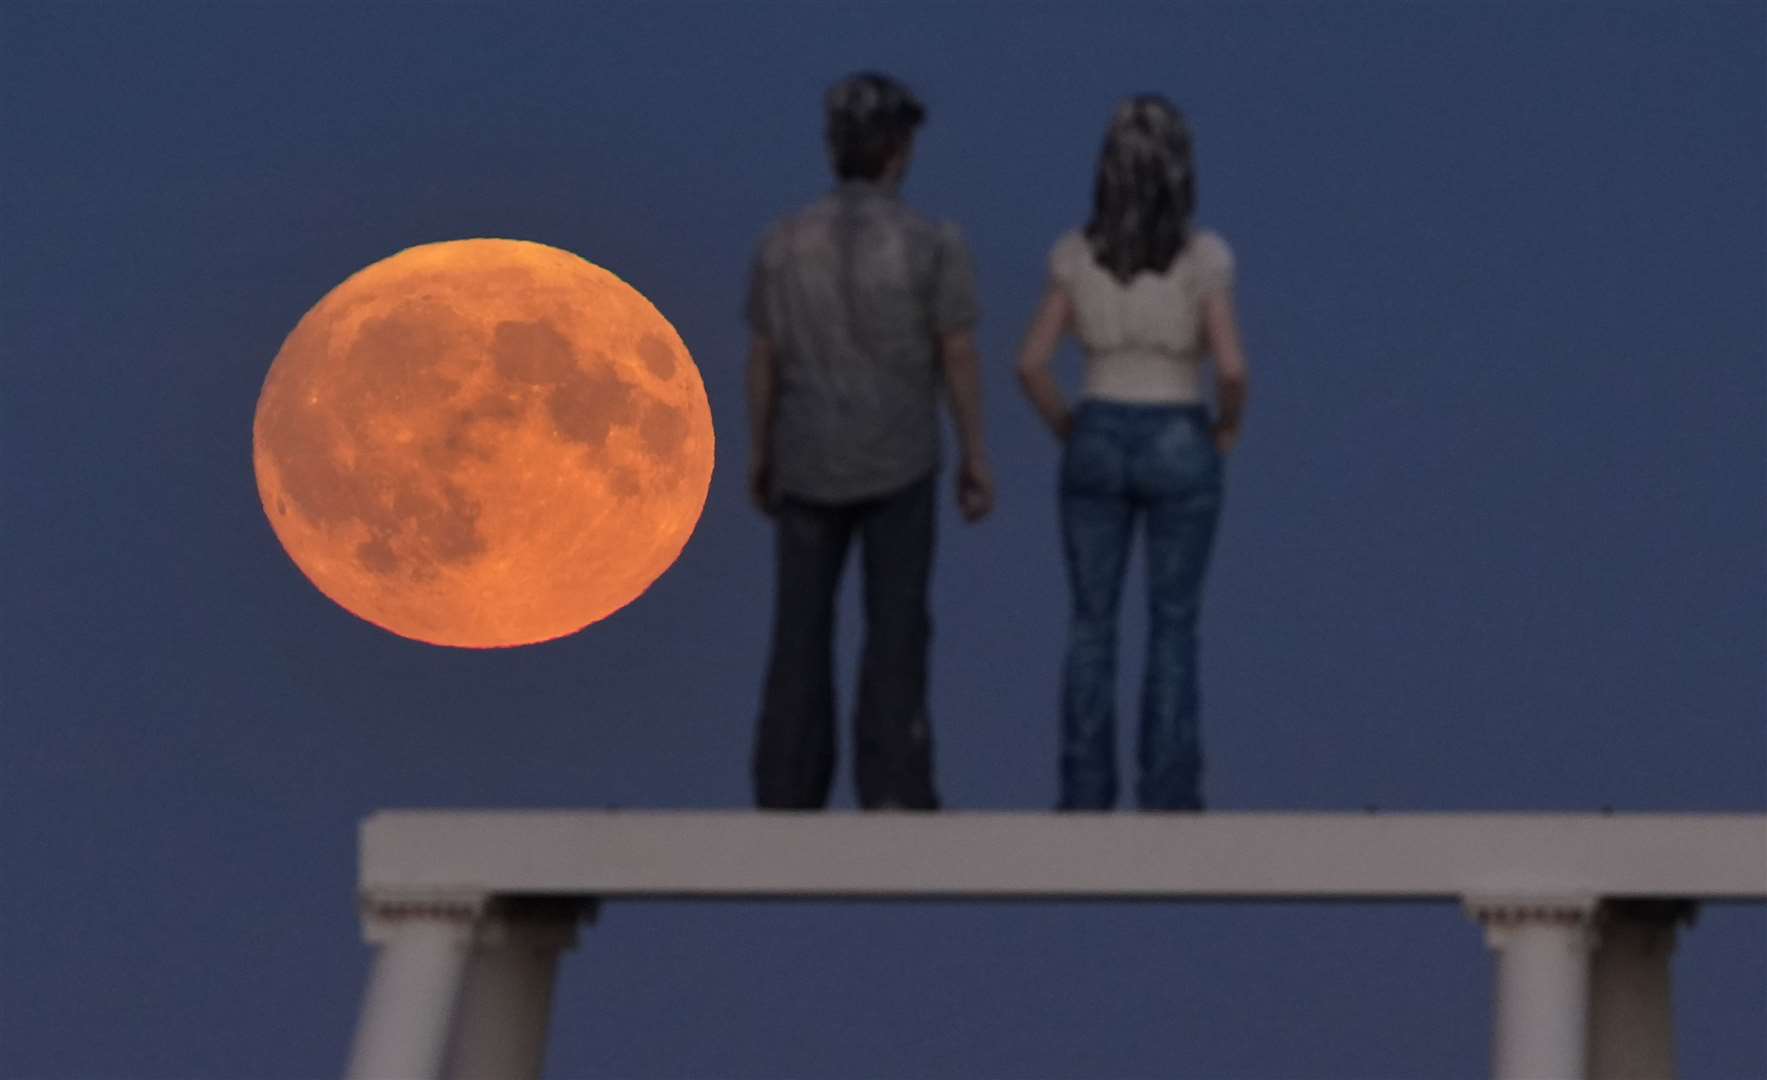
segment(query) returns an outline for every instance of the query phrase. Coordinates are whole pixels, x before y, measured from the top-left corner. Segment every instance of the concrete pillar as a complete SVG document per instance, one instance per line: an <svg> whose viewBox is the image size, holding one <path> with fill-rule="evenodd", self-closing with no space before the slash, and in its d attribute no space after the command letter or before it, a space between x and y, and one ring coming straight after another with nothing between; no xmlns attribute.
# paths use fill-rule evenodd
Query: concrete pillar
<svg viewBox="0 0 1767 1080"><path fill-rule="evenodd" d="M1690 921L1696 908L1692 902L1671 900L1622 900L1603 903L1598 921L1599 941L1592 960L1589 1041L1589 1073L1591 1080L1674 1080L1676 1073L1670 969L1678 925Z"/></svg>
<svg viewBox="0 0 1767 1080"><path fill-rule="evenodd" d="M455 1008L476 923L483 908L483 897L432 898L414 899L367 898L364 905L365 938L378 948L365 994L346 1074L349 1080L440 1080Z"/></svg>
<svg viewBox="0 0 1767 1080"><path fill-rule="evenodd" d="M575 899L534 898L496 900L481 922L467 970L446 1076L451 1080L541 1080L557 963L561 951L575 945L577 923L594 909Z"/></svg>
<svg viewBox="0 0 1767 1080"><path fill-rule="evenodd" d="M1592 924L1597 902L1591 897L1480 897L1467 900L1468 912L1485 928L1488 945L1496 952L1492 1070L1493 1080L1586 1080Z"/></svg>

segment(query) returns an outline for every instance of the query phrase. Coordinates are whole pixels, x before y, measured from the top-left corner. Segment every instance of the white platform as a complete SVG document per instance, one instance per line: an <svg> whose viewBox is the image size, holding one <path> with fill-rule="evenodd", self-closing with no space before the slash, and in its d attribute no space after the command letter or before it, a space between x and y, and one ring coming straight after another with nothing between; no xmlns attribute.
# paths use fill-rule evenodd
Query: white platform
<svg viewBox="0 0 1767 1080"><path fill-rule="evenodd" d="M1483 895L1545 895L1721 901L1767 899L1767 814L1206 813L1199 815L1000 813L808 813L623 811L390 811L375 812L362 824L360 882L365 897L446 894L541 895L617 898L710 897L879 898L1076 898L1456 900Z"/></svg>
<svg viewBox="0 0 1767 1080"><path fill-rule="evenodd" d="M1619 1080L1674 1076L1670 962L1678 927L1701 901L1767 901L1767 815L1206 813L1200 815L997 813L824 813L420 810L378 812L362 823L360 881L365 931L377 948L347 1073L354 1080L537 1080L542 1072L555 967L592 900L661 898L1318 900L1460 902L1495 952L1492 1075L1499 1080Z"/></svg>

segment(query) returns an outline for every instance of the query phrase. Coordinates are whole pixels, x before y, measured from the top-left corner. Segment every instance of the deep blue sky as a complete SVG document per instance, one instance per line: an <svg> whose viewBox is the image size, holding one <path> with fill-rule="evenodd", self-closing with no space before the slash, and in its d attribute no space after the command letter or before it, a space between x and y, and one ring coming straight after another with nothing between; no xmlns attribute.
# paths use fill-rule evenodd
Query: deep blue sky
<svg viewBox="0 0 1767 1080"><path fill-rule="evenodd" d="M769 532L743 501L740 292L753 238L768 219L824 189L817 95L845 69L880 65L915 85L931 109L907 197L965 226L979 265L999 513L973 531L946 512L936 592L935 718L942 789L954 808L1042 808L1053 800L1053 708L1065 606L1054 526L1052 449L1009 371L1052 239L1084 214L1096 141L1115 98L1151 87L1180 101L1197 128L1202 219L1235 245L1255 394L1207 596L1204 672L1210 803L1220 809L1767 809L1767 520L1762 8L1682 4L1161 4L1096 15L1081 5L650 4L566 15L456 7L6 4L0 11L0 318L3 322L0 732L0 1076L305 1079L340 1069L368 958L352 910L354 824L381 805L739 807L769 603ZM1477 932L1453 907L616 905L585 936L562 978L550 1074L559 1077L1481 1077L1487 1064L1489 965ZM676 568L631 609L571 639L520 651L470 653L415 645L353 619L306 584L260 513L248 453L254 398L284 334L326 290L360 267L413 243L472 236L539 239L611 267L674 321L703 370L724 450L703 523ZM1676 967L1685 1078L1767 1076L1767 911L1713 907L1686 936ZM1125 681L1138 670L1140 614L1130 605Z"/></svg>

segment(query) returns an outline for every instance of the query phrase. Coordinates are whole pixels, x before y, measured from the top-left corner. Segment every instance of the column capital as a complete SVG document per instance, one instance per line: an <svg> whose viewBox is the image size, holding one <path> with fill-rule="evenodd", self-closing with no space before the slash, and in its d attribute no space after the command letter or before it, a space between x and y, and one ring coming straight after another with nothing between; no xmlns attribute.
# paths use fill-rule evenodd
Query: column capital
<svg viewBox="0 0 1767 1080"><path fill-rule="evenodd" d="M1463 904L1468 916L1485 929L1488 945L1501 947L1509 932L1526 927L1556 927L1576 931L1587 936L1595 930L1601 906L1601 898L1593 895L1567 894L1494 893L1470 895L1464 898Z"/></svg>
<svg viewBox="0 0 1767 1080"><path fill-rule="evenodd" d="M469 935L482 919L492 899L489 893L419 890L377 890L360 894L358 902L366 943L374 945L382 945L397 927L417 922L453 924Z"/></svg>
<svg viewBox="0 0 1767 1080"><path fill-rule="evenodd" d="M594 921L599 909L596 901L565 896L560 897L496 897L488 904L478 921L475 941L480 947L505 948L570 949L576 945L578 925Z"/></svg>
<svg viewBox="0 0 1767 1080"><path fill-rule="evenodd" d="M1624 923L1667 929L1693 924L1697 919L1699 904L1694 900L1657 898L1611 898L1603 901L1598 918L1603 924Z"/></svg>
<svg viewBox="0 0 1767 1080"><path fill-rule="evenodd" d="M1538 923L1584 925L1593 922L1601 905L1601 897L1583 894L1490 893L1469 895L1462 900L1468 916L1487 927L1523 923Z"/></svg>
<svg viewBox="0 0 1767 1080"><path fill-rule="evenodd" d="M456 926L471 944L489 947L569 948L575 945L578 924L593 921L599 907L594 900L572 897L510 897L481 892L377 889L360 895L358 903L367 944L382 945L396 928L418 922Z"/></svg>

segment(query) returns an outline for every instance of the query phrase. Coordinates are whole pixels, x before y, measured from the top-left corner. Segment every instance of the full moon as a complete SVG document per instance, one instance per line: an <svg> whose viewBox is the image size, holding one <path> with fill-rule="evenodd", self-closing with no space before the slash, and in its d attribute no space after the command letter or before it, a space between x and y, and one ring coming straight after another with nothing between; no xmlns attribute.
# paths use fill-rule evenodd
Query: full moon
<svg viewBox="0 0 1767 1080"><path fill-rule="evenodd" d="M702 513L715 460L711 413L698 369L674 328L640 293L613 274L559 248L514 240L472 239L415 246L358 271L326 295L295 325L270 367L254 415L253 458L260 499L276 535L297 566L321 592L355 615L404 637L440 645L477 648L523 645L568 635L637 599L678 557Z"/></svg>

